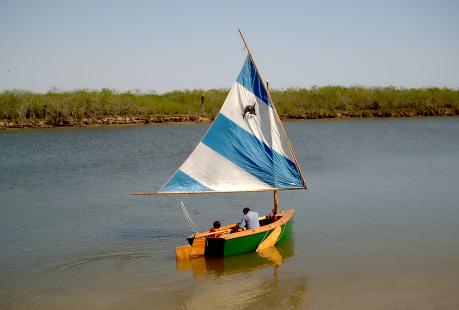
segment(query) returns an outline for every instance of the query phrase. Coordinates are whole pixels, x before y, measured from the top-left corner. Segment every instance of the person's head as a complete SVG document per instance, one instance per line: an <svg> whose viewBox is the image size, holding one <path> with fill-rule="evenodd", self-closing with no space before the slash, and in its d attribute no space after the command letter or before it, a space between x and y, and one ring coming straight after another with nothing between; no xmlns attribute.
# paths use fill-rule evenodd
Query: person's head
<svg viewBox="0 0 459 310"><path fill-rule="evenodd" d="M220 221L214 221L213 224L213 228L216 228L217 229L221 227L221 225Z"/></svg>
<svg viewBox="0 0 459 310"><path fill-rule="evenodd" d="M250 210L249 208L245 207L243 210L243 214L247 214Z"/></svg>

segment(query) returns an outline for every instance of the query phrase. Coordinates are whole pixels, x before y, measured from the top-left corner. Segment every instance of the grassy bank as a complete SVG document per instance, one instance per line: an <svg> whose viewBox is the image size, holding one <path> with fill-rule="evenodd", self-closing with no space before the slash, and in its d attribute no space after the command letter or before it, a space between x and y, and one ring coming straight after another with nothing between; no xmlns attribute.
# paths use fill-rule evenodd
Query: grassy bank
<svg viewBox="0 0 459 310"><path fill-rule="evenodd" d="M67 92L50 92L43 94L21 91L5 91L0 94L0 128L11 127L42 127L97 124L113 124L210 120L215 117L226 97L228 90L197 90L175 91L162 94L139 94L128 92L120 93L106 88L99 91L79 90ZM459 115L459 90L442 88L401 89L392 87L378 88L350 87L329 86L303 89L272 90L271 95L278 108L279 113L283 119L302 119L360 117L393 117L416 116Z"/></svg>

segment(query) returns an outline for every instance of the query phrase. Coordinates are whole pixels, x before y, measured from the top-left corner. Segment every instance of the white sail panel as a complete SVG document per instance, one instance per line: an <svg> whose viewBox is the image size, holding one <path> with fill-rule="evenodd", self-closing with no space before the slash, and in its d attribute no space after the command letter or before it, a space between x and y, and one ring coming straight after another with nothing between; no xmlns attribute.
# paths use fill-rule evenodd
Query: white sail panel
<svg viewBox="0 0 459 310"><path fill-rule="evenodd" d="M224 115L239 126L256 137L265 144L272 146L272 149L283 156L291 160L293 160L290 153L287 142L283 134L279 134L279 127L273 106L265 103L242 85L235 81L220 111L220 113ZM241 111L244 111L246 106L253 106L256 114L248 114L241 118Z"/></svg>
<svg viewBox="0 0 459 310"><path fill-rule="evenodd" d="M293 155L289 149L287 140L285 135L281 132L280 128L281 124L279 124L280 120L276 112L271 107L269 116L271 124L275 124L271 128L271 134L272 148L273 150L291 160L293 160Z"/></svg>
<svg viewBox="0 0 459 310"><path fill-rule="evenodd" d="M183 164L180 168L180 170L210 189L214 191L236 191L268 189L272 189L272 187L258 179L243 169L242 169L224 157L220 155L202 143L199 143L191 155ZM201 160L196 160L198 158Z"/></svg>
<svg viewBox="0 0 459 310"><path fill-rule="evenodd" d="M246 131L265 143L269 145L270 141L265 139L269 137L269 127L270 127L268 115L269 107L261 100L243 86L235 81L220 111L221 115L222 114ZM249 109L253 109L254 110L249 113Z"/></svg>

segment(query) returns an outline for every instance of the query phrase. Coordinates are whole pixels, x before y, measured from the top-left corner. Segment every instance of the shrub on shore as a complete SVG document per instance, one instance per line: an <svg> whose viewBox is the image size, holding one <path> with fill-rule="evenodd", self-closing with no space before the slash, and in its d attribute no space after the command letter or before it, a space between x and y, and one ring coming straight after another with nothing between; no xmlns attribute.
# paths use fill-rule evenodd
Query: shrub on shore
<svg viewBox="0 0 459 310"><path fill-rule="evenodd" d="M86 119L95 120L117 117L137 117L146 120L181 116L185 119L214 118L222 105L228 92L228 89L171 91L163 94L148 93L118 92L108 89L103 89L98 91L90 90L60 91L50 91L43 94L26 91L5 91L0 93L0 121L19 123L40 122L53 126L66 125ZM348 117L369 117L459 115L459 89L429 88L407 89L391 87L378 88L327 86L308 88L291 88L284 90L272 90L270 93L282 118L303 119Z"/></svg>
<svg viewBox="0 0 459 310"><path fill-rule="evenodd" d="M271 95L278 107L279 114L287 118L319 118L352 117L426 116L443 115L459 115L459 90L439 88L402 89L393 87L377 88L329 86L325 87L314 87L310 89L289 89L282 91L272 91Z"/></svg>

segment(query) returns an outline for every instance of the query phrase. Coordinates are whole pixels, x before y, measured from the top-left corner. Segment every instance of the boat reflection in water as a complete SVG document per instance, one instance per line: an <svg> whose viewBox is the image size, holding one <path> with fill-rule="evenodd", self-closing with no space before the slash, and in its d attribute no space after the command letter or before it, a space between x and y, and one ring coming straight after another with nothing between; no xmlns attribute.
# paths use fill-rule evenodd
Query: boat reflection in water
<svg viewBox="0 0 459 310"><path fill-rule="evenodd" d="M198 280L193 288L181 302L186 308L209 307L217 305L229 305L233 308L241 307L246 308L252 305L256 308L264 307L303 308L307 289L306 277L290 271L286 268L290 257L294 256L294 244L291 236L280 243L259 253L254 252L222 258L206 257L200 257L187 260L177 261L176 266L177 270L184 272L192 272L193 276ZM291 235L291 228L287 233Z"/></svg>
<svg viewBox="0 0 459 310"><path fill-rule="evenodd" d="M254 252L223 258L205 257L205 256L184 260L177 260L176 263L177 270L183 271L192 270L196 278L199 278L205 275L205 273L212 273L216 275L224 275L243 272L250 272L261 268L265 268L271 266L277 266L281 265L283 261L293 254L293 248L287 249L286 248L287 243L292 243L290 239L283 244L269 248L260 253Z"/></svg>
<svg viewBox="0 0 459 310"><path fill-rule="evenodd" d="M277 244L277 246L266 249L262 252L254 252L222 258L218 257L207 257L203 256L190 259L180 260L175 261L177 270L185 271L192 269L196 278L202 277L206 273L213 273L217 275L222 275L243 272L249 272L254 270L271 266L278 266L282 264L282 262L294 254L292 237L290 236L284 242ZM291 230L284 233L291 235Z"/></svg>

